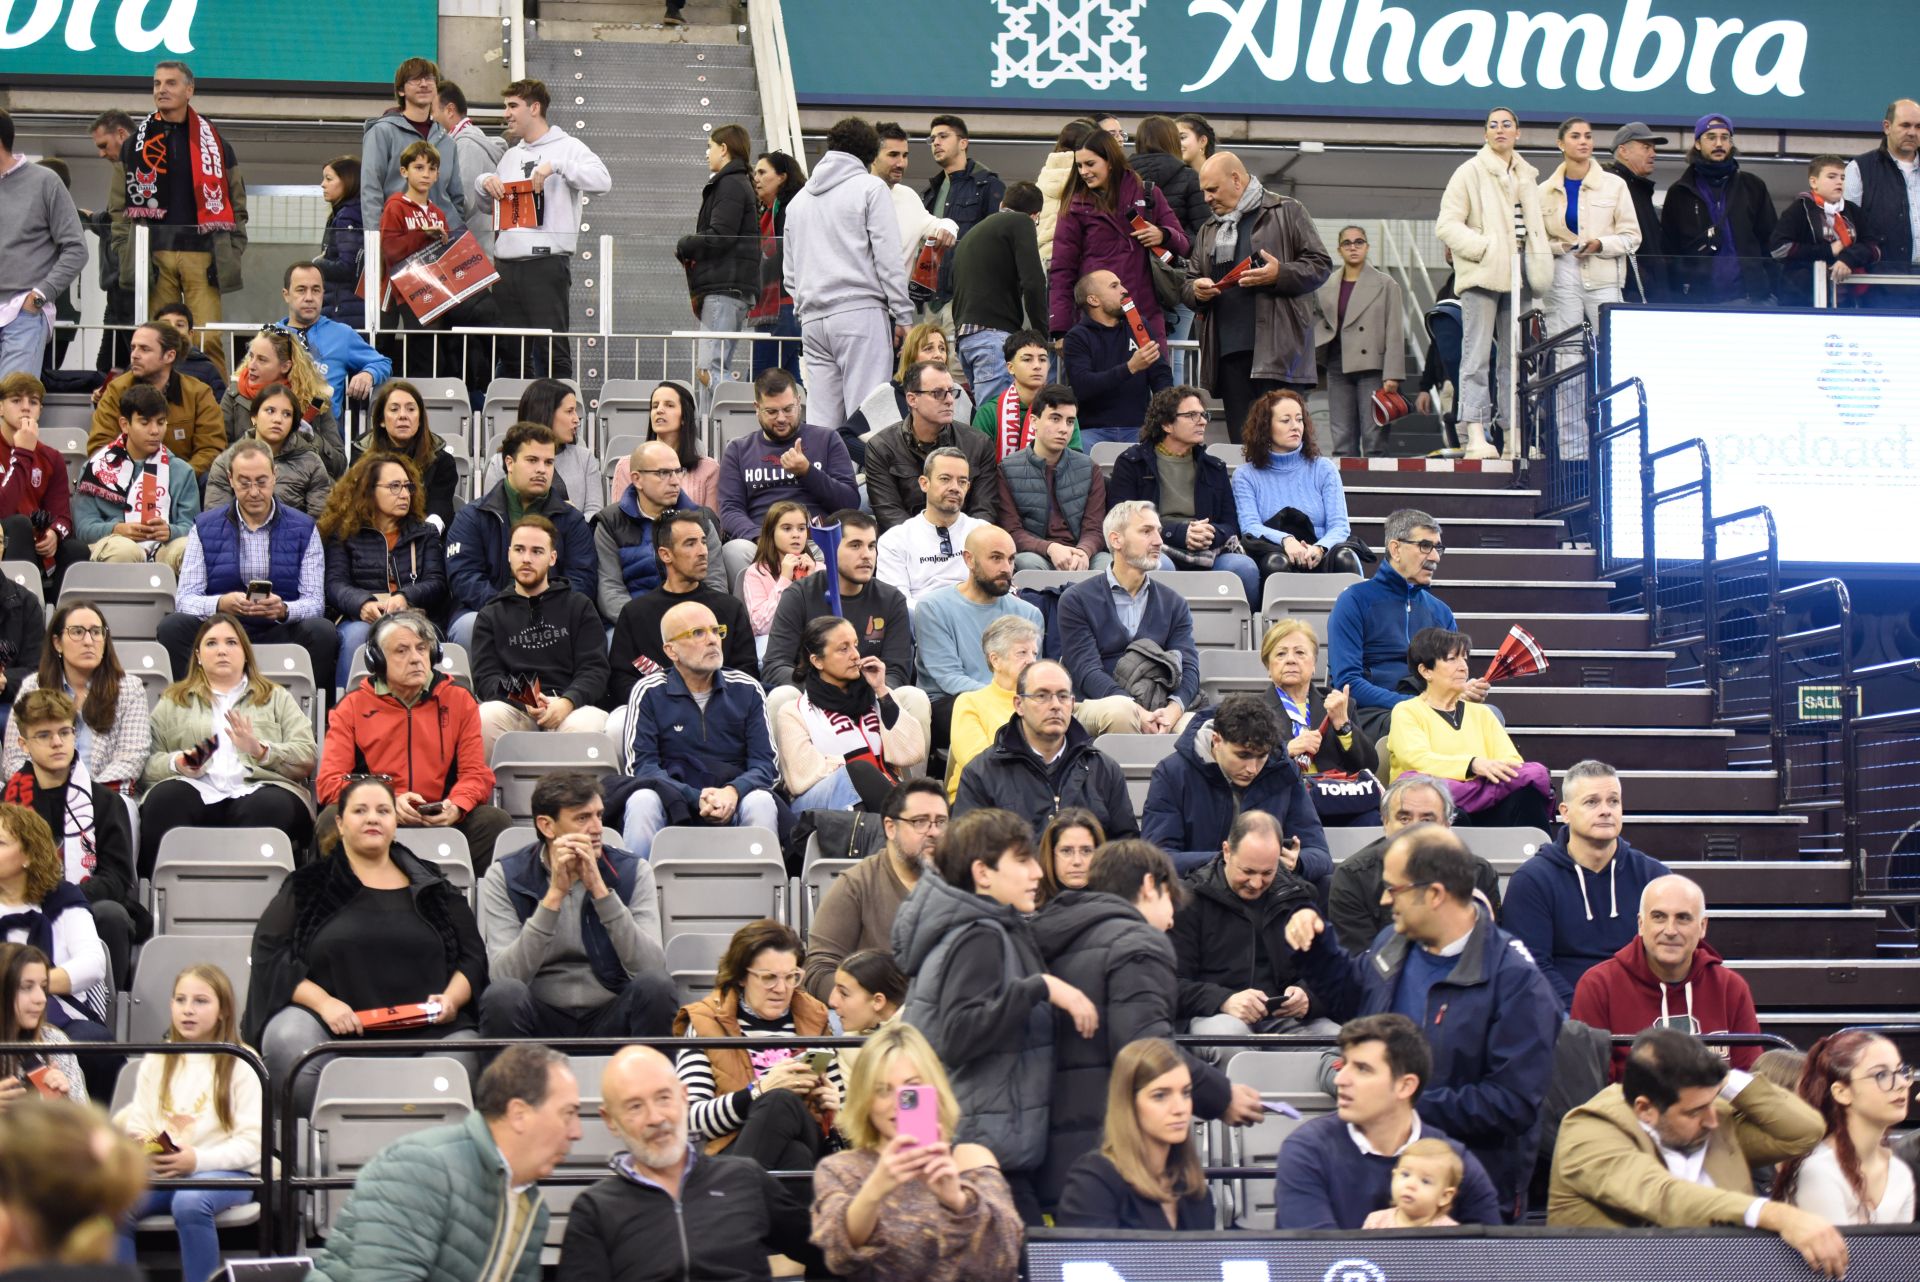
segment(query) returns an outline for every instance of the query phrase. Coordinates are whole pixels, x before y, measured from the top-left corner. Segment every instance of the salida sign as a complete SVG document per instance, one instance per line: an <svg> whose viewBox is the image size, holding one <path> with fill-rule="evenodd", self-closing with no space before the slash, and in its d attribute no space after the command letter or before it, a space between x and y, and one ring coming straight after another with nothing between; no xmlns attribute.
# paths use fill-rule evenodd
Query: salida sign
<svg viewBox="0 0 1920 1282"><path fill-rule="evenodd" d="M1869 129L1910 78L1896 49L1848 35L1897 18L1887 0L1859 0L1843 23L1813 21L1804 4L1783 0L1648 0L1479 7L1451 0L973 0L791 0L786 9L797 91L801 102L1182 111L1193 110L1272 116L1474 118L1496 103L1543 121L1579 112L1604 122L1632 119L1682 123L1715 109L1748 126ZM920 56L875 59L848 54L893 39Z"/></svg>
<svg viewBox="0 0 1920 1282"><path fill-rule="evenodd" d="M323 89L390 85L393 68L407 55L437 55L437 0L328 0L325 5L293 0L0 0L0 83L57 83L149 78L155 61L186 61L200 81L264 81Z"/></svg>

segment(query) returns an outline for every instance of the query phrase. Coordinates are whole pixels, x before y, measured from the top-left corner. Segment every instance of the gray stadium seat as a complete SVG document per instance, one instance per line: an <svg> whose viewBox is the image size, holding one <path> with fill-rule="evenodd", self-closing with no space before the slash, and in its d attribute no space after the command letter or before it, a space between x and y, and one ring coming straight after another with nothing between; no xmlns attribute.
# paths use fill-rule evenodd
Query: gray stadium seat
<svg viewBox="0 0 1920 1282"><path fill-rule="evenodd" d="M571 1066L577 1081L580 1095L579 1121L583 1134L554 1170L556 1175L604 1176L611 1161L625 1151L625 1145L614 1136L601 1115L603 1096L601 1086L602 1076L611 1056L571 1056ZM542 1183L542 1193L551 1215L545 1246L555 1253L563 1241L571 1205L587 1185Z"/></svg>
<svg viewBox="0 0 1920 1282"><path fill-rule="evenodd" d="M1255 643L1252 627L1252 613L1245 597L1245 588L1238 576L1226 571L1158 571L1150 575L1152 579L1178 592L1189 605L1195 642L1198 649L1251 650Z"/></svg>
<svg viewBox="0 0 1920 1282"><path fill-rule="evenodd" d="M149 711L153 710L165 688L174 681L170 656L164 647L154 640L124 640L116 638L114 644L115 652L126 674L141 681L146 694Z"/></svg>
<svg viewBox="0 0 1920 1282"><path fill-rule="evenodd" d="M127 564L81 562L70 567L63 582L60 600L81 599L90 601L100 609L116 640L155 640L159 622L174 610L178 584L173 570L161 562Z"/></svg>
<svg viewBox="0 0 1920 1282"><path fill-rule="evenodd" d="M1283 1101L1298 1110L1305 1120L1333 1111L1336 1102L1319 1087L1319 1073L1323 1051L1317 1048L1279 1051L1241 1051L1226 1059L1225 1070L1230 1082L1256 1086L1264 1099ZM1227 1130L1225 1147L1229 1165L1274 1168L1282 1142L1301 1123L1275 1114L1248 1128L1214 1128ZM1233 1183L1233 1217L1228 1227L1265 1230L1274 1227L1274 1185L1271 1178L1252 1179Z"/></svg>
<svg viewBox="0 0 1920 1282"><path fill-rule="evenodd" d="M719 458L730 441L758 430L752 383L728 380L715 387L706 422L706 439L702 452L708 456ZM804 406L804 391L799 395Z"/></svg>
<svg viewBox="0 0 1920 1282"><path fill-rule="evenodd" d="M719 828L689 825L663 828L655 837L650 854L650 859L700 860L714 858L741 860L768 859L779 860L783 857L777 835L770 830L753 826Z"/></svg>
<svg viewBox="0 0 1920 1282"><path fill-rule="evenodd" d="M608 442L623 434L645 439L650 421L649 404L655 384L640 379L606 379L601 388L595 413L596 442ZM604 458L615 457L610 449L600 449L599 454Z"/></svg>
<svg viewBox="0 0 1920 1282"><path fill-rule="evenodd" d="M282 830L266 828L185 828L169 830L161 839L151 879L151 901L156 935L227 936L250 932L296 863L289 839Z"/></svg>
<svg viewBox="0 0 1920 1282"><path fill-rule="evenodd" d="M1273 684L1256 652L1241 650L1236 651L1205 649L1199 653L1202 704L1206 706L1216 705L1229 694L1248 693L1266 694L1272 692Z"/></svg>
<svg viewBox="0 0 1920 1282"><path fill-rule="evenodd" d="M262 675L287 689L313 724L316 741L323 741L325 736L325 701L321 696L310 653L303 646L288 644L263 644L255 647L256 666Z"/></svg>
<svg viewBox="0 0 1920 1282"><path fill-rule="evenodd" d="M1091 461L1100 468L1104 477L1110 480L1119 456L1133 445L1129 442L1103 441L1094 443L1088 451Z"/></svg>
<svg viewBox="0 0 1920 1282"><path fill-rule="evenodd" d="M1491 863L1503 878L1511 876L1520 865L1532 857L1540 847L1553 840L1547 832L1530 827L1471 827L1456 830L1472 852Z"/></svg>
<svg viewBox="0 0 1920 1282"><path fill-rule="evenodd" d="M468 898L470 905L477 905L477 879L467 838L456 829L449 827L402 827L396 830L395 842L404 846L422 860L439 868L451 884L457 888Z"/></svg>
<svg viewBox="0 0 1920 1282"><path fill-rule="evenodd" d="M63 454L77 449L84 451L87 437L90 431L94 412L91 395L84 392L65 393L49 392L43 400L39 430L43 443Z"/></svg>
<svg viewBox="0 0 1920 1282"><path fill-rule="evenodd" d="M250 980L251 933L224 936L157 934L142 946L119 1021L121 1039L132 1043L161 1041L170 1027L170 1004L174 979L190 964L217 965L227 976L234 990L238 1015L244 1016Z"/></svg>
<svg viewBox="0 0 1920 1282"><path fill-rule="evenodd" d="M717 966L731 940L730 934L687 932L670 936L665 946L666 966L677 987L682 1004L690 1004L708 995L715 989Z"/></svg>
<svg viewBox="0 0 1920 1282"><path fill-rule="evenodd" d="M492 858L495 862L523 848L539 839L538 829L530 824L513 826L503 831L496 839Z"/></svg>
<svg viewBox="0 0 1920 1282"><path fill-rule="evenodd" d="M27 591L44 607L45 603L40 568L36 563L10 560L0 563L0 572Z"/></svg>
<svg viewBox="0 0 1920 1282"><path fill-rule="evenodd" d="M1130 798L1136 814L1143 811L1153 770L1163 758L1173 753L1178 739L1178 735L1105 734L1095 740L1094 746L1114 759L1121 768L1126 779Z"/></svg>
<svg viewBox="0 0 1920 1282"><path fill-rule="evenodd" d="M1227 466L1230 473L1244 463L1243 446L1227 443L1211 443L1205 446L1207 453Z"/></svg>
<svg viewBox="0 0 1920 1282"><path fill-rule="evenodd" d="M656 854L651 860L657 885L662 937L668 940L681 933L732 933L745 924L766 918L788 921L788 879L778 852L758 859L715 858L665 859Z"/></svg>
<svg viewBox="0 0 1920 1282"><path fill-rule="evenodd" d="M805 921L804 926L810 930L813 917L832 882L844 873L858 866L863 861L853 859L817 858L806 864L801 878Z"/></svg>
<svg viewBox="0 0 1920 1282"><path fill-rule="evenodd" d="M616 503L619 496L612 491L614 474L621 463L627 461L635 449L646 441L647 437L631 434L621 434L607 439L597 455L602 459L601 476L608 506Z"/></svg>
<svg viewBox="0 0 1920 1282"><path fill-rule="evenodd" d="M519 401L532 379L496 377L489 383L472 438L477 442L493 442L512 425Z"/></svg>
<svg viewBox="0 0 1920 1282"><path fill-rule="evenodd" d="M1370 826L1329 826L1324 830L1333 864L1338 865L1384 835L1384 829L1378 825Z"/></svg>
<svg viewBox="0 0 1920 1282"><path fill-rule="evenodd" d="M136 1096L138 1073L143 1056L133 1056L124 1063L117 1076L109 1116L132 1104ZM215 1213L214 1221L216 1228L228 1229L244 1227L256 1223L261 1215L261 1206L256 1200ZM142 1217L135 1222L135 1231L154 1233L174 1231L176 1225L170 1213L160 1213ZM251 1072L245 1067L236 1067L235 1072Z"/></svg>
<svg viewBox="0 0 1920 1282"><path fill-rule="evenodd" d="M419 1058L342 1056L328 1060L320 1070L312 1116L306 1125L306 1174L353 1177L382 1149L399 1137L432 1126L462 1120L473 1108L468 1072L460 1060L430 1054ZM308 1232L324 1236L351 1190L326 1190L309 1203Z"/></svg>
<svg viewBox="0 0 1920 1282"><path fill-rule="evenodd" d="M423 398L427 430L460 447L450 451L456 456L470 454L474 436L470 395L464 382L455 378L429 377L414 381Z"/></svg>
<svg viewBox="0 0 1920 1282"><path fill-rule="evenodd" d="M581 769L606 775L616 772L620 756L612 740L603 734L511 731L501 735L494 743L489 762L495 773L498 804L517 820L532 818L532 791L541 778L557 769Z"/></svg>

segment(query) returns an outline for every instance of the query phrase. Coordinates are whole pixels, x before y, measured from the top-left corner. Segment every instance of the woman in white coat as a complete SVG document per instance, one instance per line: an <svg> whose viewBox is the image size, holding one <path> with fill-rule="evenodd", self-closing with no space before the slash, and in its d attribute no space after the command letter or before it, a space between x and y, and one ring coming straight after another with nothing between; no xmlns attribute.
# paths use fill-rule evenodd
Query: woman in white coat
<svg viewBox="0 0 1920 1282"><path fill-rule="evenodd" d="M1584 317L1597 330L1600 304L1621 301L1629 257L1637 251L1641 237L1636 211L1625 181L1592 162L1593 128L1587 120L1573 116L1560 124L1557 137L1564 160L1540 186L1540 206L1554 257L1554 277L1546 308L1548 334L1557 334L1577 326ZM1585 459L1587 451L1584 413L1572 405L1558 417L1561 459ZM1562 350L1562 361L1575 359L1571 351Z"/></svg>
<svg viewBox="0 0 1920 1282"><path fill-rule="evenodd" d="M1485 145L1455 171L1445 190L1436 224L1436 235L1452 252L1464 330L1459 385L1459 418L1465 457L1486 459L1499 453L1488 443L1486 426L1493 413L1490 379L1490 356L1496 336L1504 336L1511 322L1515 257L1524 261L1522 291L1544 296L1552 282L1552 256L1541 213L1537 170L1515 152L1519 128L1516 114L1506 107L1495 107L1485 119ZM1515 422L1511 405L1500 406L1501 421Z"/></svg>

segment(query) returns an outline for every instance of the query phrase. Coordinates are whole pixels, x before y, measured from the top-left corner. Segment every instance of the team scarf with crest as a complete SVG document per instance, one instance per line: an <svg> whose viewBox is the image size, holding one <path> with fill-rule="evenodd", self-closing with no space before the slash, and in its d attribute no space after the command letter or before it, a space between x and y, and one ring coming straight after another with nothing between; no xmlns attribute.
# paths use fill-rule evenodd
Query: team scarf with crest
<svg viewBox="0 0 1920 1282"><path fill-rule="evenodd" d="M997 458L1002 461L1031 444L1031 419L1025 407L1020 403L1018 387L1010 385L999 397L996 406L997 431L996 436Z"/></svg>
<svg viewBox="0 0 1920 1282"><path fill-rule="evenodd" d="M189 107L185 122L191 183L196 207L195 222L200 231L233 230L236 226L222 140L210 122ZM140 120L131 146L135 163L126 169L126 217L161 221L169 213L160 203L161 174L157 166L147 163L146 152L151 133L159 133L165 125L156 112ZM176 164L178 158L169 156L165 163Z"/></svg>
<svg viewBox="0 0 1920 1282"><path fill-rule="evenodd" d="M81 757L77 752L71 764L65 795L63 831L58 835L61 840L65 866L63 880L78 886L90 880L97 867L96 833L91 778ZM29 762L7 780L1 800L32 809L37 791L34 766Z"/></svg>

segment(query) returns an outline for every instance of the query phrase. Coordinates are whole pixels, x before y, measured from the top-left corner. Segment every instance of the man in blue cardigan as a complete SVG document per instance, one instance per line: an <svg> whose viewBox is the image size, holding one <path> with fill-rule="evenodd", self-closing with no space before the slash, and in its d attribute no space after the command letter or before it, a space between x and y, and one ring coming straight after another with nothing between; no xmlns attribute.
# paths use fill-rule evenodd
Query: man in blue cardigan
<svg viewBox="0 0 1920 1282"><path fill-rule="evenodd" d="M1190 609L1180 594L1147 578L1158 565L1162 549L1161 521L1152 504L1137 500L1110 507L1102 527L1113 561L1102 575L1072 585L1059 598L1057 615L1061 637L1061 657L1081 701L1133 693L1113 676L1121 659L1136 642L1149 642L1180 662L1180 671L1171 696L1157 707L1145 709L1139 729L1143 733L1171 733L1198 698L1200 677Z"/></svg>

